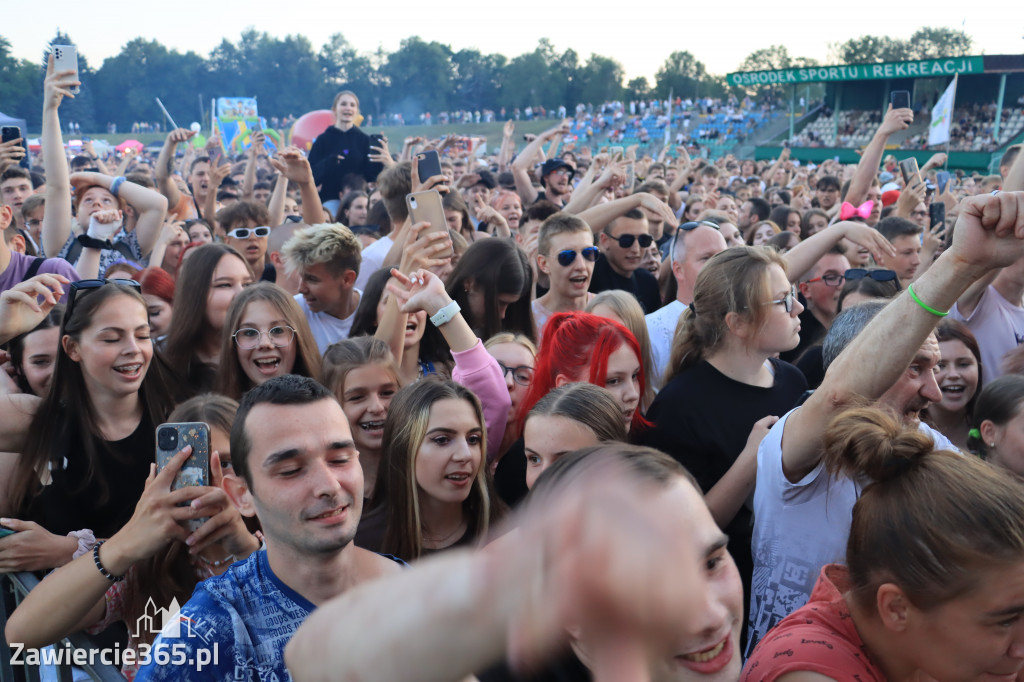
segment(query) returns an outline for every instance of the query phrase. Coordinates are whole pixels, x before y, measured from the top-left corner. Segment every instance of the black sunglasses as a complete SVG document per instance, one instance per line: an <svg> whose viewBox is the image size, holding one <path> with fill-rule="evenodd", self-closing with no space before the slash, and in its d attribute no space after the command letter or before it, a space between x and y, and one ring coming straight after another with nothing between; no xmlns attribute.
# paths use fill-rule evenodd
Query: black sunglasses
<svg viewBox="0 0 1024 682"><path fill-rule="evenodd" d="M558 252L557 257L558 262L562 267L567 267L573 264L579 253L587 262L595 262L599 251L597 247L592 246L585 248L578 252L572 249L568 249Z"/></svg>
<svg viewBox="0 0 1024 682"><path fill-rule="evenodd" d="M876 269L870 270L862 268L855 268L845 271L844 276L847 281L858 280L867 277L879 282L898 280L896 271L885 269Z"/></svg>
<svg viewBox="0 0 1024 682"><path fill-rule="evenodd" d="M635 242L639 242L640 248L648 248L653 242L653 237L649 234L634 235L630 234L626 234L616 237L604 233L611 239L617 241L620 247L624 249L631 248Z"/></svg>
<svg viewBox="0 0 1024 682"><path fill-rule="evenodd" d="M141 294L141 286L137 281L130 279L87 279L72 282L67 299L67 305L62 324L62 329L65 327L67 322L72 316L77 300L86 294L84 292L90 292L100 288L109 283L112 283L131 287Z"/></svg>

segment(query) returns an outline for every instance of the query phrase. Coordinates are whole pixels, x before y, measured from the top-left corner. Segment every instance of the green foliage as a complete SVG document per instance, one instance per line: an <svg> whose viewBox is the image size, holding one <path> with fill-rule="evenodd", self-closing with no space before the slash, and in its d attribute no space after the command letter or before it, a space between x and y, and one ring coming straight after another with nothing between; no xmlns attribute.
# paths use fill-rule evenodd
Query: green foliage
<svg viewBox="0 0 1024 682"><path fill-rule="evenodd" d="M874 63L961 56L970 54L973 46L973 41L964 31L943 27L924 27L915 32L908 40L886 36L874 36L868 35L851 39L833 48L834 62L845 64Z"/></svg>
<svg viewBox="0 0 1024 682"><path fill-rule="evenodd" d="M706 66L687 51L676 51L670 55L656 73L655 94L662 98L668 97L671 93L675 96L686 98L694 98L707 93L706 89L701 87L701 83L707 76Z"/></svg>

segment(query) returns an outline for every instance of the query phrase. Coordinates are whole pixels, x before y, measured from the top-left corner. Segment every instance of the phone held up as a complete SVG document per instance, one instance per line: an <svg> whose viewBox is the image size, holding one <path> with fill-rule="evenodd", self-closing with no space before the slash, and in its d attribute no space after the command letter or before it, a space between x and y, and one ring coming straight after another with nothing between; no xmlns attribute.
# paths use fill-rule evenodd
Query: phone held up
<svg viewBox="0 0 1024 682"><path fill-rule="evenodd" d="M408 194L406 200L412 224L423 222L429 223L429 227L424 230L424 234L442 231L447 232L448 228L440 194L437 190L429 190L420 192ZM437 258L451 258L454 254L452 246L446 252L438 254Z"/></svg>
<svg viewBox="0 0 1024 682"><path fill-rule="evenodd" d="M910 91L904 90L891 91L891 108L894 109L910 108Z"/></svg>
<svg viewBox="0 0 1024 682"><path fill-rule="evenodd" d="M0 142L6 143L14 140L21 139L20 147L28 148L25 140L22 136L21 130L19 126L3 126L0 132ZM30 162L27 152L19 161L19 166L26 169L30 169Z"/></svg>
<svg viewBox="0 0 1024 682"><path fill-rule="evenodd" d="M435 150L429 150L416 154L418 176L421 183L434 176L442 174L439 153Z"/></svg>
<svg viewBox="0 0 1024 682"><path fill-rule="evenodd" d="M162 471L171 459L186 446L192 446L191 454L181 467L170 489L175 490L189 486L210 486L210 429L207 424L200 422L162 423L156 430L156 461L158 471ZM196 530L206 519L190 519L186 524L191 531ZM188 501L180 506L186 506Z"/></svg>
<svg viewBox="0 0 1024 682"><path fill-rule="evenodd" d="M900 160L898 164L905 184L907 186L911 186L920 176L918 163L915 157L911 157L906 159Z"/></svg>
<svg viewBox="0 0 1024 682"><path fill-rule="evenodd" d="M77 48L73 45L55 45L52 47L54 58L54 72L73 71L73 80L79 80L77 53ZM76 94L80 93L80 86L74 86L69 89L71 93Z"/></svg>

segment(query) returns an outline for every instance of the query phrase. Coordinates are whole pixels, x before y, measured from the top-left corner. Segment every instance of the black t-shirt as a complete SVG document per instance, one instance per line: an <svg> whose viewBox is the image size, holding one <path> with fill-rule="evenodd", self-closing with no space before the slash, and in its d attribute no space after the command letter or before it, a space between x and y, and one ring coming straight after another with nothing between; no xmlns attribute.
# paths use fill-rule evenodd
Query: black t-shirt
<svg viewBox="0 0 1024 682"><path fill-rule="evenodd" d="M799 301L804 305L804 309L799 316L801 327L798 345L792 350L780 353L780 359L795 364L808 348L822 341L828 331L813 314L807 304L802 294Z"/></svg>
<svg viewBox="0 0 1024 682"><path fill-rule="evenodd" d="M593 294L608 290L624 290L634 295L647 315L661 308L661 301L657 279L648 271L642 268L637 268L629 278L623 277L614 271L603 254L599 254L594 269L589 289Z"/></svg>
<svg viewBox="0 0 1024 682"><path fill-rule="evenodd" d="M527 466L525 455L525 447L523 438L519 438L500 459L494 472L494 482L496 491L500 497L510 509L518 505L528 492L525 481Z"/></svg>
<svg viewBox="0 0 1024 682"><path fill-rule="evenodd" d="M321 201L338 200L344 176L353 173L360 175L368 182L374 182L381 170L381 164L372 162L368 158L370 147L369 137L358 126L354 126L347 131L343 131L332 125L316 138L310 151L309 160L316 184L321 186L320 195ZM338 156L345 157L339 160Z"/></svg>
<svg viewBox="0 0 1024 682"><path fill-rule="evenodd" d="M52 533L62 535L84 528L92 529L97 538L110 537L129 521L144 489L151 463L155 461L154 425L145 415L133 433L121 441L99 441L96 470L90 475L81 444L83 438L74 427L67 427L64 435L55 439L54 455L51 460L52 482L41 490L39 495L30 500L24 518L38 523Z"/></svg>
<svg viewBox="0 0 1024 682"><path fill-rule="evenodd" d="M744 447L755 422L768 415L782 416L792 408L806 389L806 382L801 372L787 362L770 359L775 378L773 386L766 388L745 384L729 378L705 361L688 368L671 380L658 394L646 415L653 426L642 436L643 444L656 448L674 457L692 473L705 493L720 480L736 460ZM751 553L752 511L742 505L733 520L723 530L730 538L728 547L744 580L746 593L750 593L753 565Z"/></svg>

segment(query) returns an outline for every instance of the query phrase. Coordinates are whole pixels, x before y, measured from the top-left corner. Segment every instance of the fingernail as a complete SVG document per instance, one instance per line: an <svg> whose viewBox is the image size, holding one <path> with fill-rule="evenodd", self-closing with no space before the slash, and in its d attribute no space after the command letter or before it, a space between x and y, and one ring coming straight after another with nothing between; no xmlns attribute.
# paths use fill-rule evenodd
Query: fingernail
<svg viewBox="0 0 1024 682"><path fill-rule="evenodd" d="M195 544L195 540L194 536L189 536L186 540L186 545L190 546L190 547Z"/></svg>

